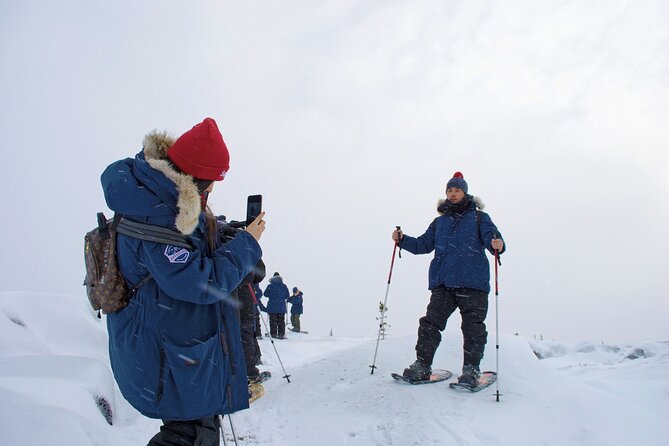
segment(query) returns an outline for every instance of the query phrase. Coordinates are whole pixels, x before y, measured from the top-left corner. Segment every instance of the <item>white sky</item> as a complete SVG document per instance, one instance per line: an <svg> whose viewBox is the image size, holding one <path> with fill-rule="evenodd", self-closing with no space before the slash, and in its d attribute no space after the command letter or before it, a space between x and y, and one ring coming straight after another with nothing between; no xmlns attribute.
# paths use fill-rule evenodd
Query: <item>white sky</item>
<svg viewBox="0 0 669 446"><path fill-rule="evenodd" d="M392 249L390 234L396 224L412 235L420 235L436 215L435 205L453 171L462 170L473 194L480 197L510 246L500 271L500 331L567 340L589 339L615 342L668 339L669 304L666 275L669 246L669 125L669 4L662 1L520 1L503 3L475 1L324 1L240 2L207 1L25 2L0 0L0 129L3 158L0 289L81 294L83 274L83 234L95 224L95 213L105 208L98 177L108 163L139 151L144 134L156 128L178 135L207 116L216 118L232 154L232 171L210 199L215 211L236 219L244 216L246 194L263 193L268 226L262 242L269 274L279 270L290 287L299 286L305 293L304 329L354 336L375 334L378 302L383 299ZM406 254L396 264L388 300L390 323L395 334L413 333L427 303L427 267L431 257ZM491 299L490 330L494 329L494 303ZM459 330L457 316L447 330Z"/></svg>

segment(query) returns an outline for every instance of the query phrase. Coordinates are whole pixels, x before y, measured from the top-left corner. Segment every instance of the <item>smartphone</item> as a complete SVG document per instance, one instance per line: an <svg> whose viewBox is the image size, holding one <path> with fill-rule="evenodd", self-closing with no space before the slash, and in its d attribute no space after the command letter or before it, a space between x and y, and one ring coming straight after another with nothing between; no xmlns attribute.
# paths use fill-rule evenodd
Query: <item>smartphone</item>
<svg viewBox="0 0 669 446"><path fill-rule="evenodd" d="M247 212L246 221L247 225L251 223L262 211L262 195L250 195L247 199Z"/></svg>

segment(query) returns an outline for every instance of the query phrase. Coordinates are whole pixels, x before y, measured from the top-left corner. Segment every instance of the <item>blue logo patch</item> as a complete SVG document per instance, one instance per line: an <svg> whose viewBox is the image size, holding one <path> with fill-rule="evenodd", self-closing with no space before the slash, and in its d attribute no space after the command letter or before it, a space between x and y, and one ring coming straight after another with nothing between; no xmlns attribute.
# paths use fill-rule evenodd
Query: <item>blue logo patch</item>
<svg viewBox="0 0 669 446"><path fill-rule="evenodd" d="M189 257L190 253L186 248L168 245L165 250L164 255L169 259L170 263L186 263Z"/></svg>

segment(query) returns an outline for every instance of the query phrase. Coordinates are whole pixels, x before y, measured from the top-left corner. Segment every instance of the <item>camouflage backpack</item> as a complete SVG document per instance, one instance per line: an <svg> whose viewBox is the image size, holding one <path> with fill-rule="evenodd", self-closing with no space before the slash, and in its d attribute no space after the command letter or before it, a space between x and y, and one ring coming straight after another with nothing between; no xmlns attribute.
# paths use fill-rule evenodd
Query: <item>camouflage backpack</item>
<svg viewBox="0 0 669 446"><path fill-rule="evenodd" d="M151 280L152 276L148 275L130 289L127 285L119 270L116 254L116 234L119 233L143 240L194 249L190 240L179 232L158 226L136 222L123 218L120 214L116 214L112 220L107 220L103 213L97 213L98 226L85 235L85 248L84 252L86 273L84 283L89 301L100 317L100 310L106 314L117 311L125 307L138 289Z"/></svg>

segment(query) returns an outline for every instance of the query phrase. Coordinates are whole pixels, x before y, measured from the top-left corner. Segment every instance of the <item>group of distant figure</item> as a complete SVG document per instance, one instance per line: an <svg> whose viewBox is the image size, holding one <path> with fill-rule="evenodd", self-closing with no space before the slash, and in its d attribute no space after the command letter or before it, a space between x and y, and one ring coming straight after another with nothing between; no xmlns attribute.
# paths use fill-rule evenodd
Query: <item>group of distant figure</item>
<svg viewBox="0 0 669 446"><path fill-rule="evenodd" d="M295 332L301 332L300 318L303 313L303 293L296 287L292 287L292 295L289 293L288 288L285 284L281 275L276 271L270 281L263 294L259 286L256 286L256 292L258 312L263 311L269 314L270 337L278 339L285 339L286 325L287 303L291 304L290 319L291 327L288 329ZM260 299L263 296L268 297L268 302L266 307ZM259 324L256 325L259 333Z"/></svg>

